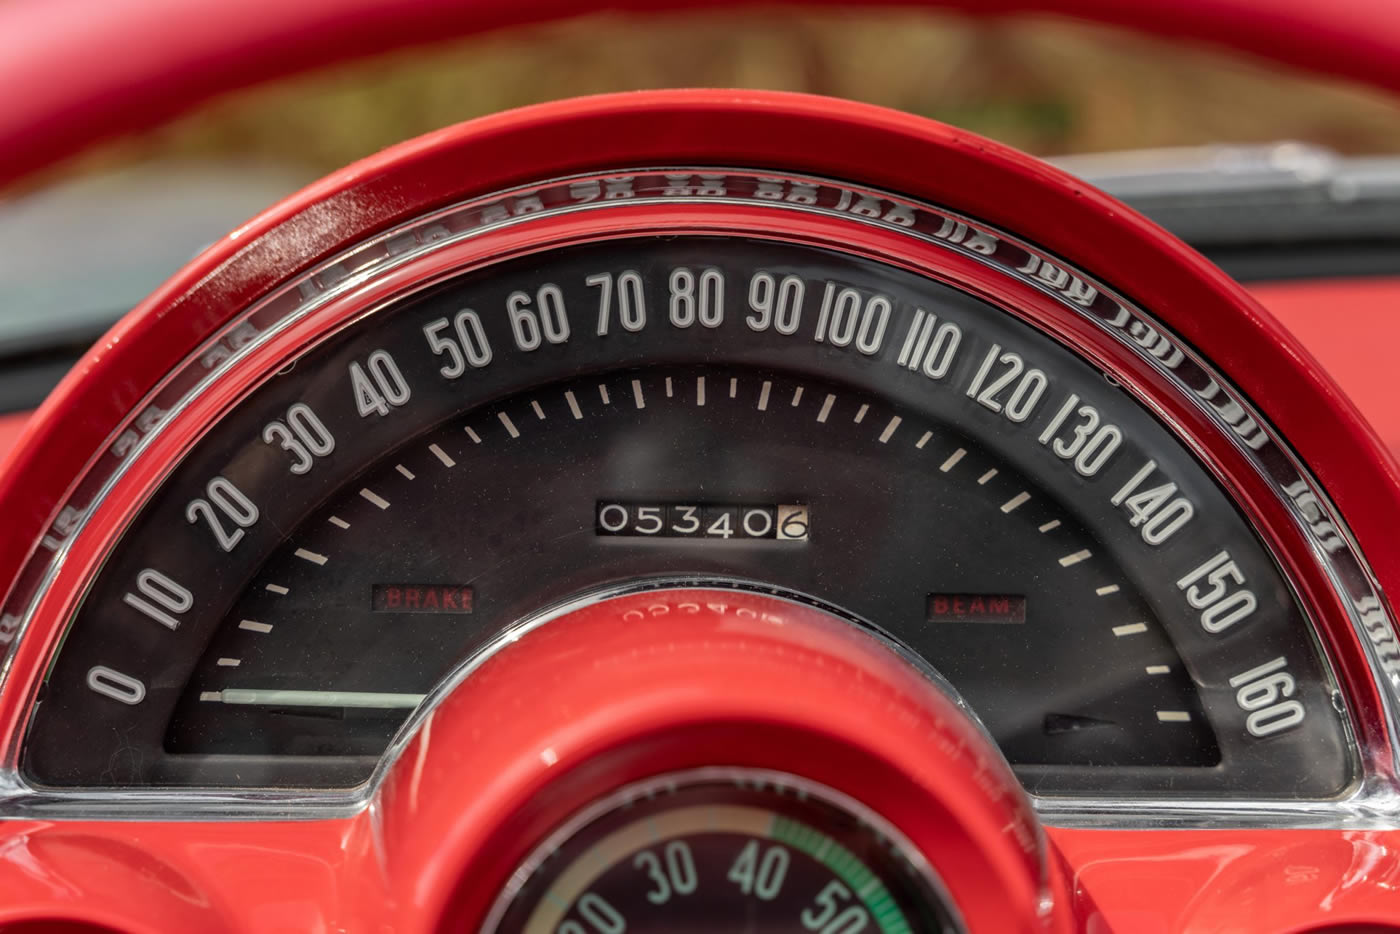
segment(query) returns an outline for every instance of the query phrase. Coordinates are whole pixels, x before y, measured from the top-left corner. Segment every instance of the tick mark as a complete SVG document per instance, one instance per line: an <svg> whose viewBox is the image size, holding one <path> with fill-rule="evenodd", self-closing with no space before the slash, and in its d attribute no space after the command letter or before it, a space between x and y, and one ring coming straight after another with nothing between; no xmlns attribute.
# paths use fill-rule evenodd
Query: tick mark
<svg viewBox="0 0 1400 934"><path fill-rule="evenodd" d="M1014 496L1000 507L1003 513L1009 513L1018 508L1030 499L1030 493L1023 491Z"/></svg>
<svg viewBox="0 0 1400 934"><path fill-rule="evenodd" d="M869 404L862 404L854 417L853 421L858 424L863 421L869 409Z"/></svg>
<svg viewBox="0 0 1400 934"><path fill-rule="evenodd" d="M238 624L240 629L260 633L269 633L273 629L272 625L252 620L244 619Z"/></svg>
<svg viewBox="0 0 1400 934"><path fill-rule="evenodd" d="M964 449L958 447L940 466L940 471L945 473L950 471L967 453Z"/></svg>
<svg viewBox="0 0 1400 934"><path fill-rule="evenodd" d="M1061 520L1056 519L1039 526L1038 531L1042 533L1047 533L1061 526Z"/></svg>
<svg viewBox="0 0 1400 934"><path fill-rule="evenodd" d="M926 431L919 439L916 443L916 449L923 449L927 443L932 437L932 431Z"/></svg>
<svg viewBox="0 0 1400 934"><path fill-rule="evenodd" d="M1091 557L1091 553L1087 548L1063 557L1058 560L1062 567L1069 567L1079 563Z"/></svg>
<svg viewBox="0 0 1400 934"><path fill-rule="evenodd" d="M277 584L265 584L265 591L280 595L285 595L289 592L288 588Z"/></svg>
<svg viewBox="0 0 1400 934"><path fill-rule="evenodd" d="M599 393L601 400L605 405L610 404L611 401L609 392L605 384L600 383L598 386Z"/></svg>
<svg viewBox="0 0 1400 934"><path fill-rule="evenodd" d="M766 411L771 391L772 385L771 381L764 381L761 386L761 391L757 407L759 411Z"/></svg>
<svg viewBox="0 0 1400 934"><path fill-rule="evenodd" d="M795 391L791 401L791 406L795 407L799 406L804 392L804 386L798 386Z"/></svg>
<svg viewBox="0 0 1400 934"><path fill-rule="evenodd" d="M1074 733L1096 728L1116 726L1114 721L1081 715L1050 713L1043 718L1043 730L1046 735L1061 735L1069 733Z"/></svg>
<svg viewBox="0 0 1400 934"><path fill-rule="evenodd" d="M998 471L996 468L991 468L977 479L977 483L980 485L984 485L997 475Z"/></svg>
<svg viewBox="0 0 1400 934"><path fill-rule="evenodd" d="M1137 623L1125 624L1113 627L1112 632L1117 637L1122 637L1146 632L1148 628L1146 623L1138 622Z"/></svg>
<svg viewBox="0 0 1400 934"><path fill-rule="evenodd" d="M902 422L902 418L896 415L892 417L889 422L883 430L878 439L880 443L887 443Z"/></svg>
<svg viewBox="0 0 1400 934"><path fill-rule="evenodd" d="M396 464L396 471L409 480L415 479L416 475L402 464Z"/></svg>
<svg viewBox="0 0 1400 934"><path fill-rule="evenodd" d="M217 659L216 665L220 667L237 667L241 664L241 660L237 658L227 657L221 657Z"/></svg>
<svg viewBox="0 0 1400 934"><path fill-rule="evenodd" d="M333 515L328 518L329 523L339 528L344 529L350 529L350 524L337 516Z"/></svg>
<svg viewBox="0 0 1400 934"><path fill-rule="evenodd" d="M634 378L631 382L635 406L638 410L645 409L645 402L641 385L640 380Z"/></svg>
<svg viewBox="0 0 1400 934"><path fill-rule="evenodd" d="M319 566L327 563L327 556L301 548L297 548L294 553L295 556Z"/></svg>
<svg viewBox="0 0 1400 934"><path fill-rule="evenodd" d="M565 394L566 401L573 417L576 420L581 420L583 415L575 395L572 391L566 391Z"/></svg>
<svg viewBox="0 0 1400 934"><path fill-rule="evenodd" d="M447 454L441 447L436 444L431 444L429 447L430 452L445 466L450 468L456 465L456 461Z"/></svg>
<svg viewBox="0 0 1400 934"><path fill-rule="evenodd" d="M1192 719L1190 713L1185 711L1163 710L1158 710L1156 714L1158 721L1166 723L1188 722Z"/></svg>
<svg viewBox="0 0 1400 934"><path fill-rule="evenodd" d="M737 397L737 393L738 389L737 384L737 377L731 377L729 384L729 398L733 399Z"/></svg>
<svg viewBox="0 0 1400 934"><path fill-rule="evenodd" d="M836 398L836 394L827 394L817 416L818 423L825 423L831 411Z"/></svg>
<svg viewBox="0 0 1400 934"><path fill-rule="evenodd" d="M465 432L474 443L479 444L483 441L478 434L477 434L471 426L467 426L464 428Z"/></svg>
<svg viewBox="0 0 1400 934"><path fill-rule="evenodd" d="M705 394L706 390L705 377L701 376L696 379L696 404L699 408L705 405Z"/></svg>
<svg viewBox="0 0 1400 934"><path fill-rule="evenodd" d="M1146 673L1150 675L1164 675L1170 673L1170 667L1166 665L1150 665L1145 668Z"/></svg>
<svg viewBox="0 0 1400 934"><path fill-rule="evenodd" d="M362 488L359 492L360 496L377 507L382 510L388 509L391 503L367 488Z"/></svg>
<svg viewBox="0 0 1400 934"><path fill-rule="evenodd" d="M506 429L512 438L520 438L520 432L510 417L504 412L498 412L498 419Z"/></svg>
<svg viewBox="0 0 1400 934"><path fill-rule="evenodd" d="M1120 588L1119 585L1113 584L1100 587L1095 590L1096 595L1105 596L1119 592Z"/></svg>

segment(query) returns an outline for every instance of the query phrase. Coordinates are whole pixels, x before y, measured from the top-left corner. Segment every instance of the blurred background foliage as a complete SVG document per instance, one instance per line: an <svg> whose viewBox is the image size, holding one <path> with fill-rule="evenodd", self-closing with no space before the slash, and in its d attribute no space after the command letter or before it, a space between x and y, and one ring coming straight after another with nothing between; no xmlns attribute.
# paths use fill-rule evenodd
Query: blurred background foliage
<svg viewBox="0 0 1400 934"><path fill-rule="evenodd" d="M1400 153L1400 103L1387 95L1321 77L1287 71L1219 49L1048 17L981 18L859 5L842 9L736 5L716 12L643 16L597 14L547 25L513 29L385 55L265 84L216 99L169 125L103 145L0 192L0 359L65 340L82 347L202 248L259 211L328 172L395 143L470 118L531 103L600 92L663 87L734 87L797 90L871 102L942 120L1041 155L1222 143L1309 142L1350 154Z"/></svg>
<svg viewBox="0 0 1400 934"><path fill-rule="evenodd" d="M105 146L65 167L64 173L152 160L265 161L316 176L396 142L471 117L544 100L617 90L689 86L791 89L868 101L946 121L1042 155L1159 146L1300 139L1352 153L1400 152L1400 105L1385 95L1330 80L1280 70L1224 51L1054 18L994 18L856 9L832 12L768 7L716 13L637 17L597 15L392 54L239 92L159 130Z"/></svg>

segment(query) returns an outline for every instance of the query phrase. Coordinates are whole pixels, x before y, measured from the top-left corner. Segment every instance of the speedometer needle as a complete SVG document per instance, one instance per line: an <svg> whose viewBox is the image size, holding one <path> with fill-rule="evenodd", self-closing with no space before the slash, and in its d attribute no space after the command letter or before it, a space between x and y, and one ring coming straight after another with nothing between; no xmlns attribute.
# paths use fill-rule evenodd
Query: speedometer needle
<svg viewBox="0 0 1400 934"><path fill-rule="evenodd" d="M330 691L234 689L226 689L221 691L205 692L200 693L200 701L239 705L328 707L402 709L416 708L425 698L424 694Z"/></svg>

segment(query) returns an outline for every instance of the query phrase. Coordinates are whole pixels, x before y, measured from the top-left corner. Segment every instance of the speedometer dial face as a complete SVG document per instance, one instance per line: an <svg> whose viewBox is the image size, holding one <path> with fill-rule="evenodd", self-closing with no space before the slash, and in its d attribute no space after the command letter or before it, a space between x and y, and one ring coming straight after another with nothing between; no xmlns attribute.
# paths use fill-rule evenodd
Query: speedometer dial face
<svg viewBox="0 0 1400 934"><path fill-rule="evenodd" d="M24 774L42 786L350 787L365 781L425 697L511 626L567 599L679 579L767 589L827 605L897 642L961 693L1033 792L1073 794L1168 792L1322 798L1342 792L1354 777L1345 723L1307 620L1271 556L1211 474L1144 405L1096 367L1009 313L909 270L829 246L699 235L625 238L568 246L486 266L382 307L285 365L224 415L152 495L92 584L46 681L27 740Z"/></svg>

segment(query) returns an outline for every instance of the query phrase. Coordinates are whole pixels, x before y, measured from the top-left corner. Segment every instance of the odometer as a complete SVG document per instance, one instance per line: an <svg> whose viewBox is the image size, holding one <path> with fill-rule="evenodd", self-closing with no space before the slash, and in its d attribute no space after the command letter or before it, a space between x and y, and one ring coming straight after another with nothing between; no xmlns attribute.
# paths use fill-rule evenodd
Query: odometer
<svg viewBox="0 0 1400 934"><path fill-rule="evenodd" d="M992 303L865 250L756 235L632 232L494 261L394 298L285 360L226 411L154 492L92 583L47 680L27 739L24 773L42 787L351 787L366 781L425 700L512 627L566 601L676 581L768 590L822 605L883 634L953 685L1035 793L1098 795L1136 793L1328 798L1348 788L1355 771L1335 688L1297 597L1220 482L1142 400L1099 366ZM1109 300L1083 281L1031 255L1020 263L1046 289L1087 309ZM982 257L1014 246L948 221L932 235ZM923 222L898 205L881 207L902 228Z"/></svg>

